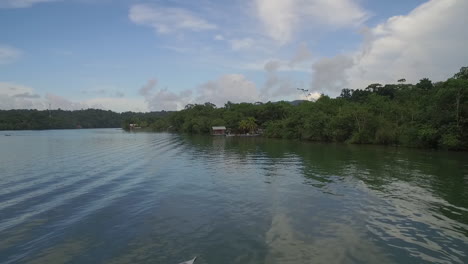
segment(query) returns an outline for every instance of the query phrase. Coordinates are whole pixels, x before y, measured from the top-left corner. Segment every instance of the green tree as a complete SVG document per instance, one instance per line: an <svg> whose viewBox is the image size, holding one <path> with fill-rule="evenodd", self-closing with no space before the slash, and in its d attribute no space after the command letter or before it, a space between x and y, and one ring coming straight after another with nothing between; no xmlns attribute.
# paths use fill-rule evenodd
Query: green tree
<svg viewBox="0 0 468 264"><path fill-rule="evenodd" d="M247 117L249 118L240 121L239 124L239 129L245 133L254 133L257 128L257 126L256 121L254 117Z"/></svg>
<svg viewBox="0 0 468 264"><path fill-rule="evenodd" d="M418 84L416 84L416 87L423 90L431 90L433 88L433 84L432 81L427 78L424 78L420 80Z"/></svg>
<svg viewBox="0 0 468 264"><path fill-rule="evenodd" d="M468 67L462 67L459 71L459 72L454 75L454 78L457 79L461 79L468 80Z"/></svg>

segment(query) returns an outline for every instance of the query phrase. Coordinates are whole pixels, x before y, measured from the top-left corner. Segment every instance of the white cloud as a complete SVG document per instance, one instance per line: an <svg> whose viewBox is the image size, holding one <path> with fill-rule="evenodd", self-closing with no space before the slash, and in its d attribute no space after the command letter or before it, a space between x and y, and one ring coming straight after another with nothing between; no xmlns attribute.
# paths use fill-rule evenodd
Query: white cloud
<svg viewBox="0 0 468 264"><path fill-rule="evenodd" d="M184 108L188 104L192 102L192 90L185 90L178 93L170 91L166 88L164 89L160 89L150 96L145 98L148 105L148 107L151 111L172 110L179 110Z"/></svg>
<svg viewBox="0 0 468 264"><path fill-rule="evenodd" d="M7 64L13 62L22 55L20 50L13 47L8 46L4 45L0 45L0 64Z"/></svg>
<svg viewBox="0 0 468 264"><path fill-rule="evenodd" d="M97 108L119 112L133 111L134 112L148 112L149 110L147 104L144 99L138 98L127 98L105 97L101 97L99 98L93 98L83 101L82 104L87 105L93 108Z"/></svg>
<svg viewBox="0 0 468 264"><path fill-rule="evenodd" d="M312 54L309 50L306 43L302 42L298 47L295 53L291 59L289 63L289 66L293 68L294 67L308 61L312 58Z"/></svg>
<svg viewBox="0 0 468 264"><path fill-rule="evenodd" d="M234 39L230 40L231 48L236 51L248 49L250 49L253 47L254 47L255 42L253 39L249 38L244 38L240 39Z"/></svg>
<svg viewBox="0 0 468 264"><path fill-rule="evenodd" d="M308 48L306 43L302 41L298 46L291 58L287 60L270 58L270 59L253 62L241 65L240 67L241 69L250 70L260 71L264 70L268 72L272 70L273 66L275 71L303 72L310 73L310 63L312 60L312 54Z"/></svg>
<svg viewBox="0 0 468 264"><path fill-rule="evenodd" d="M180 8L160 7L160 6L145 4L135 4L130 8L129 17L131 21L137 24L149 26L153 27L160 34L172 32L179 30L201 31L208 30L212 30L217 28L217 26L208 22L202 18L199 17L195 14L187 10Z"/></svg>
<svg viewBox="0 0 468 264"><path fill-rule="evenodd" d="M49 93L45 95L45 101L50 108L52 109L73 110L78 110L90 108L87 104L79 102L74 102L65 98L61 96ZM92 106L97 108L101 108L101 106Z"/></svg>
<svg viewBox="0 0 468 264"><path fill-rule="evenodd" d="M157 89L157 79L151 79L139 90L141 95L143 95L148 106L148 109L152 111L167 110L182 110L187 104L196 103L201 104L207 102L211 102L218 106L223 106L227 101L236 102L254 102L259 100L259 93L254 83L246 79L245 76L238 74L228 74L220 77L217 80L209 81L197 87L193 93L192 90L185 90L177 92L171 91L167 89Z"/></svg>
<svg viewBox="0 0 468 264"><path fill-rule="evenodd" d="M354 64L353 58L345 55L338 55L331 58L324 58L317 61L312 65L313 75L311 87L311 91L320 91L332 96L339 94L339 91L344 88L348 85L348 79L347 70L351 68Z"/></svg>
<svg viewBox="0 0 468 264"><path fill-rule="evenodd" d="M270 60L272 61L268 61L264 66L265 71L269 72L273 72L278 70L283 64L286 64L282 61L278 60Z"/></svg>
<svg viewBox="0 0 468 264"><path fill-rule="evenodd" d="M318 92L311 92L313 93L309 93L306 97L305 99L308 100L316 101L317 100L322 96L322 94Z"/></svg>
<svg viewBox="0 0 468 264"><path fill-rule="evenodd" d="M462 0L431 0L419 6L407 15L392 17L385 22L365 32L365 42L361 50L355 54L357 64L349 71L351 88L364 88L370 83L392 83L401 78L405 78L411 82L417 82L420 78L428 77L436 81L445 79L453 75L459 68L468 64L468 52L466 52L466 43L468 43L468 17L465 12L468 8L468 1Z"/></svg>
<svg viewBox="0 0 468 264"><path fill-rule="evenodd" d="M249 80L244 76L240 74L227 74L220 77L219 79L205 83L198 87L196 91L197 92L196 101L198 103L211 102L218 106L223 106L228 100L235 103L246 102L255 102L259 100L259 93L255 84Z"/></svg>
<svg viewBox="0 0 468 264"><path fill-rule="evenodd" d="M120 112L127 111L149 111L146 102L140 98L124 98L123 93L119 92L112 93L116 97L104 97L92 98L79 102L70 100L64 97L54 94L48 93L43 97L36 93L33 88L13 83L0 82L0 109L4 110L17 109L32 109L45 110L49 108L53 109L72 110L76 110L94 108L109 110Z"/></svg>
<svg viewBox="0 0 468 264"><path fill-rule="evenodd" d="M107 110L111 110L117 112L133 111L136 112L146 112L149 110L146 103L144 99L140 98L109 97L97 97L88 99L81 101L73 101L61 96L54 94L49 93L45 96L44 100L45 110L50 106L51 109L74 110L78 110L91 108Z"/></svg>
<svg viewBox="0 0 468 264"><path fill-rule="evenodd" d="M272 77L268 79L264 87L260 90L255 83L251 81L241 74L226 74L221 76L217 79L204 83L196 87L194 91L190 90L185 90L178 92L171 91L167 89L158 89L156 86L157 80L149 80L147 84L142 88L150 87L149 92L141 93L144 97L149 109L153 111L160 110L181 110L188 104L196 103L201 104L208 102L212 103L220 107L229 101L236 103L246 102L253 103L259 101L273 101L297 98L298 94L291 80L284 78L276 78L277 65L272 61L266 68L271 68L269 73ZM311 98L314 98L319 95L314 94Z"/></svg>
<svg viewBox="0 0 468 264"><path fill-rule="evenodd" d="M92 98L77 102L78 101L73 101L61 96L49 93L45 95L44 102L46 108L50 106L51 109L74 110L78 110L91 108L107 110L111 110L117 112L133 111L138 112L146 112L149 110L146 103L144 99L140 98L107 97L100 97Z"/></svg>
<svg viewBox="0 0 468 264"><path fill-rule="evenodd" d="M184 108L188 104L192 102L192 91L188 90L182 91L178 93L170 91L167 88L163 89L157 89L158 80L153 78L149 80L146 84L139 89L139 94L143 96L148 109L151 111L171 110L179 110Z"/></svg>
<svg viewBox="0 0 468 264"><path fill-rule="evenodd" d="M157 80L155 79L150 79L146 84L139 89L139 94L143 96L148 96L157 85Z"/></svg>
<svg viewBox="0 0 468 264"><path fill-rule="evenodd" d="M36 94L32 88L25 86L17 84L12 83L0 82L0 109L6 110L13 109L44 109L44 105L43 101L40 96Z"/></svg>
<svg viewBox="0 0 468 264"><path fill-rule="evenodd" d="M4 82L0 82L0 94L3 95L8 96L12 96L25 93L33 93L33 89L31 88L26 86L13 83Z"/></svg>
<svg viewBox="0 0 468 264"><path fill-rule="evenodd" d="M266 71L266 80L264 85L261 91L261 97L263 101L276 100L285 100L284 96L289 96L296 92L296 89L293 81L289 79L279 75L278 71L283 67L288 64L288 62L277 60L272 60L267 62L264 66L264 70Z"/></svg>
<svg viewBox="0 0 468 264"><path fill-rule="evenodd" d="M37 99L19 98L11 97L3 95L0 94L0 108L1 110L22 109L37 109L42 110L44 109L44 105L42 101Z"/></svg>
<svg viewBox="0 0 468 264"><path fill-rule="evenodd" d="M35 92L33 88L22 85L11 83L4 83L0 83L0 109L34 109L43 110L47 109L50 105L51 108L56 109L60 108L64 110L76 110L84 108L88 108L88 105L71 101L63 97L56 95L52 94L48 94L43 98L37 94Z"/></svg>
<svg viewBox="0 0 468 264"><path fill-rule="evenodd" d="M293 33L293 29L297 26L298 21L298 17L296 13L296 5L295 1L289 0L282 1L280 0L256 0L257 10L259 18L263 23L268 35L274 39L282 43L289 41L292 37Z"/></svg>
<svg viewBox="0 0 468 264"><path fill-rule="evenodd" d="M274 100L285 100L295 98L297 95L297 88L298 86L292 78L290 78L285 74L281 74L280 71L287 72L305 72L310 73L310 66L304 69L304 65L311 62L312 56L305 43L301 43L298 47L291 59L287 60L272 59L267 61L262 64L262 68L266 73L266 78L265 83L261 90L261 98L263 101ZM257 67L258 71L258 65L252 63L251 67ZM306 97L302 98L306 100Z"/></svg>
<svg viewBox="0 0 468 264"><path fill-rule="evenodd" d="M218 34L214 36L213 39L216 40L220 41L225 40L224 36L220 34Z"/></svg>
<svg viewBox="0 0 468 264"><path fill-rule="evenodd" d="M285 44L293 38L295 33L305 26L327 26L333 28L356 26L361 24L368 16L366 12L353 0L256 0L256 6L257 16L264 26L267 34L273 39L277 41L281 44Z"/></svg>
<svg viewBox="0 0 468 264"><path fill-rule="evenodd" d="M25 8L30 7L35 4L42 3L58 1L62 1L60 0L1 0L0 3L0 8Z"/></svg>

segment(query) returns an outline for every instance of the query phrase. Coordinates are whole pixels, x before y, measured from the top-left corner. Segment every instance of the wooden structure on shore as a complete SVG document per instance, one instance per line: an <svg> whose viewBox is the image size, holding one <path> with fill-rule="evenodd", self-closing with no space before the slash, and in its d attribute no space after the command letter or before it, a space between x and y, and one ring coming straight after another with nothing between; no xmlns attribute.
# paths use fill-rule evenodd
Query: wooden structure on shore
<svg viewBox="0 0 468 264"><path fill-rule="evenodd" d="M224 126L213 126L211 131L211 135L224 136L226 135L226 127Z"/></svg>

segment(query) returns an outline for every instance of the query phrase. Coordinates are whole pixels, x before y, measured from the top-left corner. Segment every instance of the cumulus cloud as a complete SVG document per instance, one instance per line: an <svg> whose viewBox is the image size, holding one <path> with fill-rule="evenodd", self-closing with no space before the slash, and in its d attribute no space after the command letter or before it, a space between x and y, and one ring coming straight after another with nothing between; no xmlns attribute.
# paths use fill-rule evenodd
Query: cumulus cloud
<svg viewBox="0 0 468 264"><path fill-rule="evenodd" d="M178 93L170 91L166 88L160 89L150 96L146 96L146 101L150 110L152 111L171 110L179 110L184 108L188 104L192 101L192 90L185 90Z"/></svg>
<svg viewBox="0 0 468 264"><path fill-rule="evenodd" d="M264 85L261 90L261 97L262 101L266 101L278 99L285 99L280 97L291 95L295 90L293 81L283 76L283 77L279 75L278 70L283 66L288 64L288 62L277 60L271 60L264 65L264 69L266 73L266 80Z"/></svg>
<svg viewBox="0 0 468 264"><path fill-rule="evenodd" d="M297 93L297 88L293 80L284 76L280 75L279 71L286 70L292 70L296 67L308 62L312 59L312 55L305 43L301 43L294 54L290 60L273 60L267 61L264 65L264 69L266 73L266 80L264 85L261 91L261 95L263 101L272 100L282 100L285 96L289 96L293 95ZM310 68L306 70L310 72ZM302 99L306 99L305 97Z"/></svg>
<svg viewBox="0 0 468 264"><path fill-rule="evenodd" d="M255 0L256 12L259 19L262 23L266 31L267 35L281 44L285 44L291 40L296 32L304 26L316 25L327 26L334 28L356 26L365 21L368 15L355 1L351 0Z"/></svg>
<svg viewBox="0 0 468 264"><path fill-rule="evenodd" d="M311 93L310 93L306 96L305 97L306 100L310 100L315 101L319 99L322 95L321 93L317 92L313 92Z"/></svg>
<svg viewBox="0 0 468 264"><path fill-rule="evenodd" d="M468 52L466 52L466 43L468 43L468 17L465 12L468 8L468 1L460 0L431 0L419 6L407 15L391 17L382 24L364 31L364 45L355 55L357 64L349 71L351 88L362 88L371 83L377 82L381 83L394 82L398 79L405 78L411 82L417 82L420 78L428 77L434 80L443 80L451 76L468 62Z"/></svg>
<svg viewBox="0 0 468 264"><path fill-rule="evenodd" d="M20 50L13 47L8 46L4 45L0 45L0 64L7 64L12 62L19 58L21 54L21 52Z"/></svg>
<svg viewBox="0 0 468 264"><path fill-rule="evenodd" d="M183 109L186 105L195 103L200 104L208 102L212 103L219 107L223 106L226 102L230 101L236 103L246 102L253 103L259 101L266 101L285 100L284 96L298 95L292 80L285 78L279 78L276 74L281 62L273 61L265 64L265 69L269 75L268 79L265 84L261 89L254 83L241 74L225 74L216 79L204 83L200 85L193 90L185 90L178 92L171 91L167 89L161 89L157 88L157 80L152 79L139 90L148 106L149 110L153 111L166 110L178 110Z"/></svg>
<svg viewBox="0 0 468 264"><path fill-rule="evenodd" d="M416 8L407 15L393 17L373 28L363 28L361 32L363 36L363 42L361 47L353 53L339 55L329 58L323 58L313 63L312 72L311 91L324 93L336 97L342 89L348 87L357 89L366 87L369 83L392 83L399 79L404 78L411 82L417 82L420 78L428 77L434 80L443 80L451 76L468 61L468 53L464 52L464 43L468 43L468 30L465 26L468 22L468 17L464 14L464 10L468 9L468 1L446 0L432 0Z"/></svg>
<svg viewBox="0 0 468 264"><path fill-rule="evenodd" d="M149 111L146 102L140 98L123 98L123 93L119 92L115 92L115 97L100 97L88 99L80 102L77 102L55 94L48 93L43 97L36 93L33 88L13 83L0 82L0 109L4 110L17 109L33 109L44 110L49 109L76 110L94 108L117 111L119 112L128 111Z"/></svg>
<svg viewBox="0 0 468 264"><path fill-rule="evenodd" d="M0 108L1 110L22 109L36 109L41 110L46 109L42 100L29 98L15 97L7 96L0 94Z"/></svg>
<svg viewBox="0 0 468 264"><path fill-rule="evenodd" d="M4 0L0 1L0 8L25 8L33 6L34 4L50 2L58 1L62 1L60 0Z"/></svg>
<svg viewBox="0 0 468 264"><path fill-rule="evenodd" d="M197 103L210 102L218 106L223 106L228 100L235 103L246 102L255 102L259 100L259 93L255 84L244 76L240 74L226 74L216 80L207 82L199 86L196 91L197 92L196 101Z"/></svg>
<svg viewBox="0 0 468 264"><path fill-rule="evenodd" d="M50 106L51 109L73 110L90 109L89 108L97 109L110 110L118 112L134 111L135 112L146 112L149 110L146 103L143 99L139 98L108 97L97 97L84 100L79 102L70 100L64 97L54 94L49 94L45 95L44 102L47 109Z"/></svg>
<svg viewBox="0 0 468 264"><path fill-rule="evenodd" d="M17 84L11 83L0 82L0 109L6 110L13 109L44 109L44 104L42 100L39 95L35 94L33 89L29 87Z"/></svg>
<svg viewBox="0 0 468 264"><path fill-rule="evenodd" d="M289 67L293 68L294 67L308 61L312 58L312 54L309 50L306 43L302 42L298 47L296 51L293 56L289 62Z"/></svg>
<svg viewBox="0 0 468 264"><path fill-rule="evenodd" d="M305 72L310 73L310 64L313 58L311 52L304 41L298 45L293 54L289 59L270 59L264 60L243 64L239 67L246 70L251 70L260 71L264 70L270 73L273 69L278 72L283 71Z"/></svg>
<svg viewBox="0 0 468 264"><path fill-rule="evenodd" d="M344 55L338 55L331 58L323 58L319 60L312 65L313 77L311 87L311 91L320 91L333 96L339 94L339 91L347 86L348 82L348 78L347 71L349 69L354 65L354 61L352 57Z"/></svg>
<svg viewBox="0 0 468 264"><path fill-rule="evenodd" d="M118 112L124 112L128 111L139 112L145 112L149 111L146 103L144 99L139 98L107 97L99 97L97 98L93 98L85 100L82 103L83 105L87 105L92 108L96 108L115 111Z"/></svg>
<svg viewBox="0 0 468 264"><path fill-rule="evenodd" d="M285 63L279 60L270 60L272 61L268 61L264 66L265 71L270 72L274 72L278 70L278 69Z"/></svg>
<svg viewBox="0 0 468 264"><path fill-rule="evenodd" d="M14 96L20 94L29 93L27 94L33 93L33 89L29 87L22 85L16 84L14 83L0 82L0 93L1 95L10 96Z"/></svg>
<svg viewBox="0 0 468 264"><path fill-rule="evenodd" d="M149 110L153 111L170 110L179 110L184 108L188 104L192 101L192 91L188 90L182 91L178 93L170 91L167 88L163 89L157 89L157 83L158 85L157 79L150 79L146 84L139 89L139 94L143 96Z"/></svg>
<svg viewBox="0 0 468 264"><path fill-rule="evenodd" d="M283 62L278 60L272 60L267 62L264 66L264 70L266 71L267 75L267 76L264 88L262 92L263 95L267 94L268 95L270 94L269 91L270 90L280 83L280 79L278 76L278 69L282 66Z"/></svg>
<svg viewBox="0 0 468 264"><path fill-rule="evenodd" d="M143 96L148 96L157 85L157 80L155 79L150 79L146 84L139 89L139 94Z"/></svg>
<svg viewBox="0 0 468 264"><path fill-rule="evenodd" d="M217 26L207 21L193 13L187 10L180 8L163 7L161 6L146 4L135 4L130 8L129 17L131 21L137 24L153 27L158 33L170 33L179 30L200 31L217 29Z"/></svg>
<svg viewBox="0 0 468 264"><path fill-rule="evenodd" d="M90 108L87 104L78 102L74 102L67 99L61 96L49 93L45 95L45 101L50 108L53 109L72 110L78 110ZM97 108L102 108L102 106L98 105L94 106Z"/></svg>
<svg viewBox="0 0 468 264"><path fill-rule="evenodd" d="M151 111L170 110L179 110L184 108L187 104L196 103L200 104L210 102L218 106L223 106L227 101L236 102L255 102L259 100L259 92L255 84L244 76L239 74L227 74L219 77L218 79L206 82L196 87L194 91L190 90L185 90L177 92L171 91L166 88L162 89L157 88L157 79L150 79L139 91Z"/></svg>

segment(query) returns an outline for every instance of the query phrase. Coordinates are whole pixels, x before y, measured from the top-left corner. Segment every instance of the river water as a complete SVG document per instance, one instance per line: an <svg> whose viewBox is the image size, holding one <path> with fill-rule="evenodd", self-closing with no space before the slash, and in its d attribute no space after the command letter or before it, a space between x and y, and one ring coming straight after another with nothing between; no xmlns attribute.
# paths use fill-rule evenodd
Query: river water
<svg viewBox="0 0 468 264"><path fill-rule="evenodd" d="M244 263L468 263L468 153L425 151L390 147L323 144L255 138L232 138L182 135L162 133L128 133L118 129L98 129L94 130L71 130L0 132L0 263L178 263L198 255L197 264Z"/></svg>

